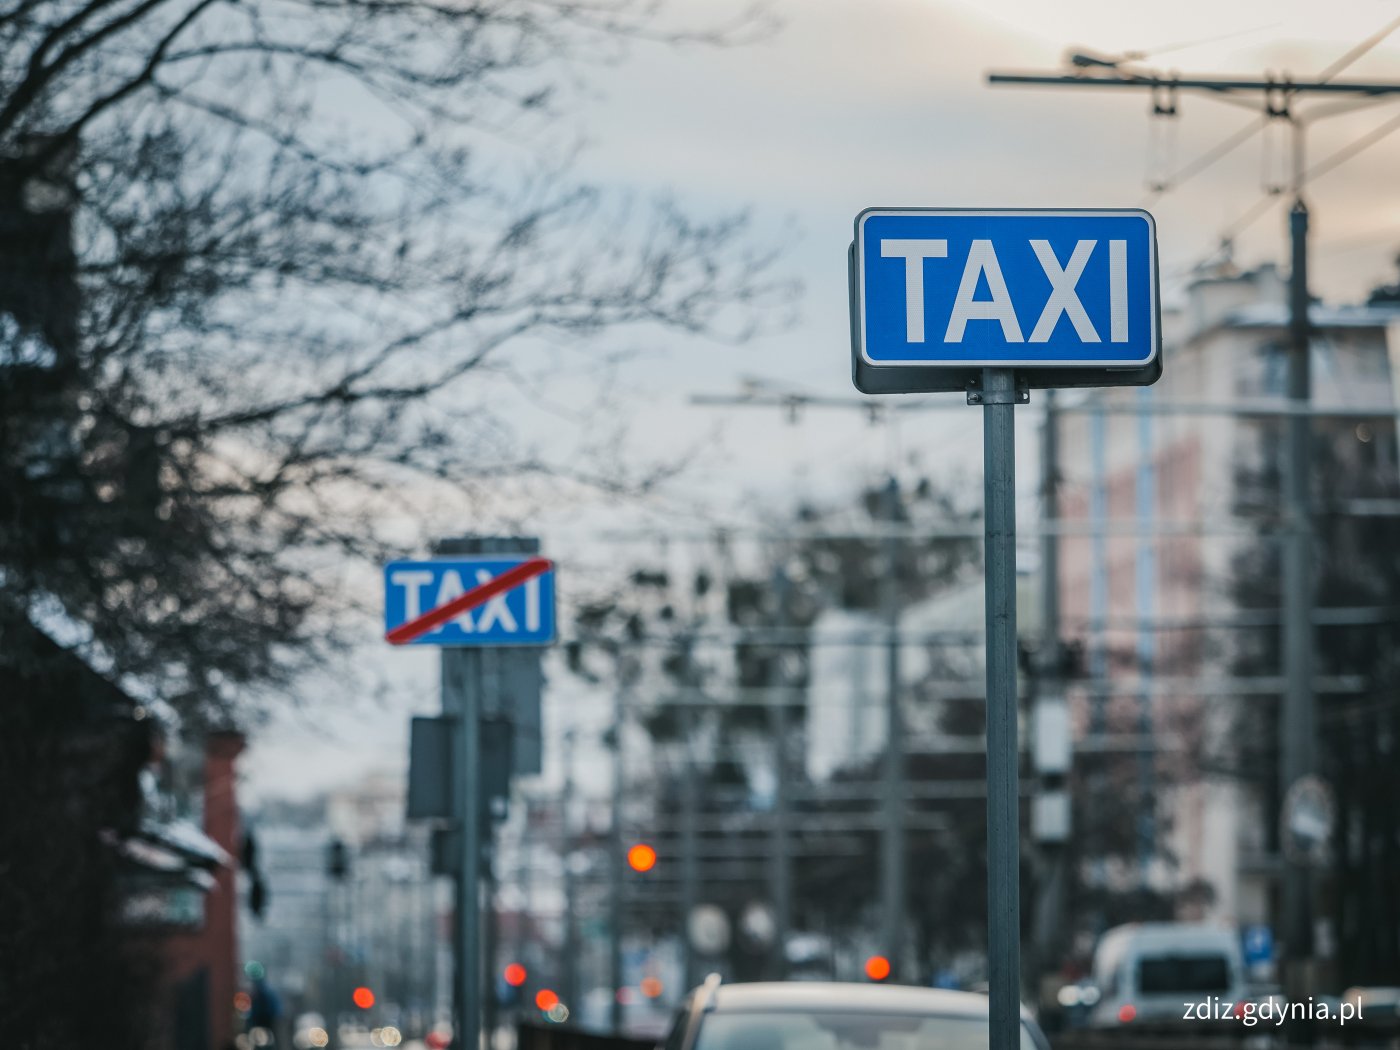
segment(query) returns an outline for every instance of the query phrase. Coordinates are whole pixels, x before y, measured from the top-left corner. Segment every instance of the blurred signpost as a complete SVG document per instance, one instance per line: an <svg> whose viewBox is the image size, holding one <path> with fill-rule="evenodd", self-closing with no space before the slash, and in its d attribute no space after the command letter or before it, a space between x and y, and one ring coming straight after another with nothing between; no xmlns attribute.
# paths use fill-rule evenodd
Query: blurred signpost
<svg viewBox="0 0 1400 1050"><path fill-rule="evenodd" d="M554 641L553 565L547 558L504 556L395 562L385 567L385 613L386 639L393 644L453 646L547 645Z"/></svg>
<svg viewBox="0 0 1400 1050"><path fill-rule="evenodd" d="M1266 967L1274 961L1275 946L1271 926L1256 924L1244 927L1242 931L1242 949L1245 964L1253 971L1261 967Z"/></svg>
<svg viewBox="0 0 1400 1050"><path fill-rule="evenodd" d="M1150 385L1161 375L1158 279L1154 221L1144 210L874 209L859 214L849 258L853 383L869 394L965 391L968 403L984 407L988 839L988 960L990 991L990 1050L1016 1050L1020 1045L1019 847L1015 573L1014 404L1028 402L1030 388Z"/></svg>
<svg viewBox="0 0 1400 1050"><path fill-rule="evenodd" d="M510 773L538 771L538 747L521 748L520 727L538 732L540 675L535 648L555 641L554 564L538 555L538 539L468 537L439 542L437 559L393 562L385 567L385 639L394 645L429 645L443 647L441 672L442 718L415 720L411 755L409 816L451 820L435 839L436 850L448 847L455 856L436 857L434 867L457 877L457 900L454 936L457 967L455 1046L476 1050L480 1040L483 983L481 883L484 834L490 834L490 797L503 795Z"/></svg>

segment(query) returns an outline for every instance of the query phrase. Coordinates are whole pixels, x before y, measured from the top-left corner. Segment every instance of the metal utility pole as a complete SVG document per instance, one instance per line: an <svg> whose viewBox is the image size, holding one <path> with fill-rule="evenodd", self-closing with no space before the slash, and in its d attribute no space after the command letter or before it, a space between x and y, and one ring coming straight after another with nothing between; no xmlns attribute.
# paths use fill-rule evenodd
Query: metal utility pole
<svg viewBox="0 0 1400 1050"><path fill-rule="evenodd" d="M1100 62L1107 72L1091 74L991 73L990 84L1138 89L1173 96L1180 91L1193 90L1221 97L1243 93L1261 96L1263 116L1288 120L1293 130L1293 201L1289 219L1292 266L1289 284L1289 345L1288 398L1296 412L1289 415L1284 491L1283 612L1284 689L1279 724L1280 740L1279 785L1281 797L1300 779L1315 772L1316 706L1313 678L1314 655L1311 497L1310 334L1307 264L1308 210L1303 200L1305 115L1293 112L1293 104L1309 95L1320 94L1372 98L1400 93L1400 82L1337 80L1332 74L1382 38L1383 32L1353 51L1314 80L1176 75L1167 76L1112 61ZM1301 864L1284 861L1282 928L1286 958L1285 991L1293 999L1312 994L1312 902L1307 870ZM1339 111L1330 109L1313 114L1315 119Z"/></svg>
<svg viewBox="0 0 1400 1050"><path fill-rule="evenodd" d="M775 780L771 861L771 870L774 934L771 958L773 977L780 980L787 976L787 942L791 921L791 846L789 832L789 761L786 674L783 655L770 659L768 679L769 695L769 717L774 746ZM780 633L787 624L789 582L785 566L780 563L774 572L775 625Z"/></svg>
<svg viewBox="0 0 1400 1050"><path fill-rule="evenodd" d="M619 680L614 695L614 708L612 730L612 755L611 816L609 862L609 965L610 1025L614 1034L621 1034L623 1025L622 1003L618 995L623 982L622 935L623 914L622 903L625 843L623 838L622 815L624 788L623 743L625 709L622 660L619 653Z"/></svg>
<svg viewBox="0 0 1400 1050"><path fill-rule="evenodd" d="M1046 524L1041 541L1041 635L1035 681L1033 717L1033 764L1041 786L1032 814L1032 833L1039 850L1042 871L1034 914L1033 957L1028 973L1038 991L1040 979L1052 964L1059 942L1065 883L1064 845L1070 831L1070 807L1066 781L1071 761L1068 715L1064 693L1059 584L1059 537L1054 527L1059 522L1059 416L1056 391L1047 389L1041 464L1042 517Z"/></svg>
<svg viewBox="0 0 1400 1050"><path fill-rule="evenodd" d="M1155 610L1158 572L1155 538L1150 532L1137 544L1135 571L1136 611L1143 624L1137 631L1136 650L1138 676L1146 687L1138 698L1140 736L1149 743L1155 739L1155 721L1150 684L1156 670L1156 633L1146 625ZM1143 887L1148 886L1156 848L1157 826L1156 813L1155 754L1149 746L1139 754L1139 807L1137 828L1139 875ZM1153 446L1153 416L1144 410L1137 418L1139 452L1136 485L1136 514L1138 520L1149 525L1156 520L1156 475ZM1153 390L1141 387L1137 392L1139 404L1145 406L1151 403Z"/></svg>
<svg viewBox="0 0 1400 1050"><path fill-rule="evenodd" d="M443 716L453 719L452 795L460 847L457 861L454 927L454 951L456 978L454 985L455 1012L454 1045L462 1050L478 1050L480 1043L483 982L482 964L481 855L482 830L480 826L482 812L476 775L480 767L481 675L481 653L474 649L444 648L441 653L441 691ZM438 554L481 554L481 542L470 538L443 540L435 547Z"/></svg>
<svg viewBox="0 0 1400 1050"><path fill-rule="evenodd" d="M460 854L457 861L455 916L455 945L457 1018L455 1043L464 1050L476 1050L480 1040L482 995L481 934L480 860L481 854L480 809L474 779L480 764L480 737L479 652L466 649L443 649L441 660L443 714L454 719L453 797L457 808Z"/></svg>
<svg viewBox="0 0 1400 1050"><path fill-rule="evenodd" d="M1016 565L1014 459L1014 407L1018 398L1013 370L989 368L983 370L982 391L968 396L983 406L984 433L986 664L988 923L988 945L990 1050L1019 1050L1020 1038L1019 776L1016 605Z"/></svg>
<svg viewBox="0 0 1400 1050"><path fill-rule="evenodd" d="M882 494L884 518L889 530L883 544L883 570L881 576L881 607L886 630L886 743L882 773L881 810L881 949L890 961L892 982L905 978L907 947L906 924L906 840L904 822L905 769L904 732L901 704L898 570L900 541L894 533L899 507L898 481L891 475Z"/></svg>
<svg viewBox="0 0 1400 1050"><path fill-rule="evenodd" d="M496 899L498 886L494 866L494 851L490 848L488 835L488 844L482 864L482 874L484 905L483 932L483 998L482 1021L488 1050L494 1046L496 1029L498 1024L498 1006L495 986L499 939L499 916Z"/></svg>
<svg viewBox="0 0 1400 1050"><path fill-rule="evenodd" d="M348 997L345 978L345 959L348 942L347 857L345 843L333 835L327 844L326 868L327 884L325 907L327 956L329 960L328 986L323 991L323 1001L328 1023L327 1027L333 1050L339 1047L339 1016Z"/></svg>
<svg viewBox="0 0 1400 1050"><path fill-rule="evenodd" d="M483 844L489 840L491 832L482 779L482 716L486 700L483 650L476 648L444 647L441 652L440 677L443 716L453 721L452 802L457 845L454 932L454 955L456 964L454 1045L461 1050L478 1050L481 1043L483 1009L489 990L484 979L483 954L485 935L482 894ZM538 554L539 541L526 538L464 537L440 540L434 547L435 555Z"/></svg>
<svg viewBox="0 0 1400 1050"><path fill-rule="evenodd" d="M698 902L698 876L699 860L697 834L699 790L694 743L698 722L695 704L687 703L682 712L681 829L681 883L679 925L683 952L682 967L684 988L688 990L698 982L696 953L690 930L691 917ZM683 640L682 667L682 687L687 693L696 688L693 660L694 638L690 631Z"/></svg>
<svg viewBox="0 0 1400 1050"><path fill-rule="evenodd" d="M564 949L563 1000L570 1010L579 1009L579 947L577 913L577 876L574 870L574 841L570 820L570 809L575 793L575 731L571 728L564 733L564 788L560 814L562 834L561 855L563 866L564 894Z"/></svg>
<svg viewBox="0 0 1400 1050"><path fill-rule="evenodd" d="M1301 414L1288 419L1288 452L1284 485L1285 527L1282 576L1285 600L1283 639L1285 689L1280 720L1281 742L1278 796L1282 800L1295 783L1316 771L1315 742L1317 721L1313 682L1315 638L1311 619L1313 592L1311 493L1311 419ZM1310 330L1308 315L1307 264L1308 209L1298 194L1289 213L1291 246L1289 352L1287 382L1289 399L1302 405L1311 397ZM1292 965L1312 956L1311 898L1307 866L1285 860L1283 891L1283 941ZM1312 992L1308 974L1288 973L1294 992Z"/></svg>

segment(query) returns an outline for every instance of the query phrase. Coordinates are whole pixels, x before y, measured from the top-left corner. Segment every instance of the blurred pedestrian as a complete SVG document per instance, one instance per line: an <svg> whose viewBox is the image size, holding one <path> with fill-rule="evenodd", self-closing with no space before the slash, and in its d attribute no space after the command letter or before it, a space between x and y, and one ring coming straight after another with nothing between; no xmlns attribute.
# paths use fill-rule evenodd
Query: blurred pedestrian
<svg viewBox="0 0 1400 1050"><path fill-rule="evenodd" d="M267 1033L265 1042L258 1042L255 1038L255 1045L266 1046L276 1046L277 1023L281 1015L281 1005L279 997L264 975L254 980L250 1008L247 1021L250 1036L259 1028Z"/></svg>

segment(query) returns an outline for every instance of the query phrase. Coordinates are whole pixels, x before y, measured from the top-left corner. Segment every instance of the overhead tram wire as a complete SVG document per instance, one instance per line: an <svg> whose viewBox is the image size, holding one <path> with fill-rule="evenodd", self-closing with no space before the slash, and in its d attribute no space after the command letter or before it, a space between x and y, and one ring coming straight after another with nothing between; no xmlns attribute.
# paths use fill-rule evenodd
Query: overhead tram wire
<svg viewBox="0 0 1400 1050"><path fill-rule="evenodd" d="M1396 115L1305 170L1302 181L1304 185L1310 184L1400 129L1400 115ZM1232 241L1274 208L1287 200L1286 195L1267 193L1259 199L1222 230L1219 236L1222 243Z"/></svg>
<svg viewBox="0 0 1400 1050"><path fill-rule="evenodd" d="M1255 119L1164 179L1160 187L1154 187L1143 201L1143 207L1147 207L1188 180L1208 169L1261 131L1268 124L1269 117L1262 116Z"/></svg>
<svg viewBox="0 0 1400 1050"><path fill-rule="evenodd" d="M1324 175L1380 141L1400 128L1400 115L1397 115L1311 167L1305 171L1305 182L1311 182Z"/></svg>
<svg viewBox="0 0 1400 1050"><path fill-rule="evenodd" d="M1310 356L1311 330L1307 275L1309 211L1301 192L1306 181L1304 120L1292 107L1308 95L1361 96L1400 95L1400 81L1334 80L1334 76L1389 34L1398 22L1383 27L1312 80L1236 77L1163 75L1111 67L1115 75L1068 75L1064 73L991 73L991 84L1092 87L1177 92L1189 89L1217 99L1233 93L1257 96L1268 119L1287 119L1293 133L1291 192L1255 206L1233 225L1235 234L1255 221L1277 200L1290 199L1289 226L1292 264L1288 288L1287 392L1293 410L1288 426L1282 486L1286 526L1282 544L1283 670L1276 773L1280 796L1317 769L1316 729L1317 695L1313 672L1317 640L1311 616L1315 598L1312 580L1311 432L1306 414L1312 411ZM1283 987L1291 998L1312 987L1314 893L1306 870L1294 861L1283 866L1279 926L1286 946ZM1352 155L1390 132L1384 126L1335 156ZM1325 162L1314 170L1332 170Z"/></svg>
<svg viewBox="0 0 1400 1050"><path fill-rule="evenodd" d="M1400 117L1396 117L1320 162L1303 173L1303 184L1314 180L1362 151L1400 127ZM1399 16L1356 45L1318 74L1317 81L1326 84L1376 47L1400 27ZM1230 242L1281 201L1279 194L1267 194L1231 223L1220 236L1221 243ZM1308 111L1314 119L1338 114L1393 99L1391 94L1376 94L1336 105L1319 107ZM1200 159L1206 162L1197 170L1203 170L1267 125L1270 118L1267 114L1251 125L1254 131L1224 148L1219 157L1210 157L1215 150L1210 151ZM1188 176L1169 179L1168 190L1173 187ZM1219 150L1232 142L1233 136L1215 149Z"/></svg>
<svg viewBox="0 0 1400 1050"><path fill-rule="evenodd" d="M1141 206L1148 207L1185 182L1208 169L1266 128L1273 116L1266 113L1239 129L1163 180L1146 195ZM1400 26L1400 18L1396 18L1348 51L1318 75L1317 82L1325 85L1384 40ZM1224 229L1219 236L1219 244L1230 243L1280 202L1280 195L1271 192L1264 196ZM1355 143L1353 152L1342 151L1306 172L1304 182L1313 179L1353 156L1400 126L1400 117L1375 130L1376 140ZM1309 115L1315 118L1343 113L1394 99L1390 94L1370 94L1332 106L1322 106L1309 110ZM1255 105L1217 93L1215 101L1228 102L1254 109ZM1287 81L1277 85L1288 99L1293 94ZM1213 247L1207 255L1213 255L1218 249ZM1138 75L1126 70L1132 78Z"/></svg>
<svg viewBox="0 0 1400 1050"><path fill-rule="evenodd" d="M1400 26L1400 17L1397 17L1369 37L1362 41L1318 74L1318 80L1325 82L1329 81L1350 66L1383 41Z"/></svg>

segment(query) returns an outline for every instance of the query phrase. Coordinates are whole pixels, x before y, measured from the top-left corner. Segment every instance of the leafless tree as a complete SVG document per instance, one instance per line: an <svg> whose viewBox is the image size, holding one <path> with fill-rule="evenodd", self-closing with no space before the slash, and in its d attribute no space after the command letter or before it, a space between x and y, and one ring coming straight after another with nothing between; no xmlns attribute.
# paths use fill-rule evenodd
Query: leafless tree
<svg viewBox="0 0 1400 1050"><path fill-rule="evenodd" d="M654 0L4 0L0 15L0 563L9 611L28 620L79 624L91 654L115 672L153 685L192 719L223 720L236 692L289 680L335 636L345 559L374 559L412 535L401 528L415 493L449 486L470 516L469 483L563 469L593 484L616 484L620 465L607 455L563 465L514 448L495 405L500 383L529 381L520 356L550 341L586 347L606 361L605 337L625 327L742 337L785 292L741 214L697 222L671 201L638 206L610 200L570 177L571 134L563 102L582 62L610 59L637 42L730 44L768 31L762 11L740 10L724 23L689 28Z"/></svg>

